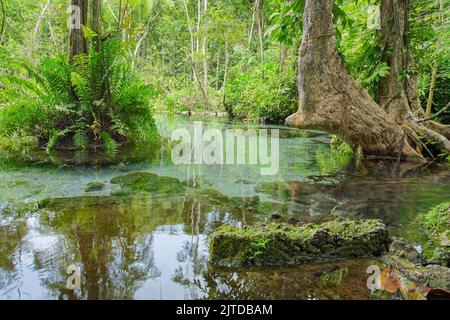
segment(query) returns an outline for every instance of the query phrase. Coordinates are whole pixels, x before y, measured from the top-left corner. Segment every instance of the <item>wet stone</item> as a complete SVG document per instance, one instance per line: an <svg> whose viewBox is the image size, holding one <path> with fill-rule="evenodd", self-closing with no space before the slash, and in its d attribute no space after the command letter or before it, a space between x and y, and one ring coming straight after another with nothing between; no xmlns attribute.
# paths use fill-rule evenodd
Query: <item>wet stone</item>
<svg viewBox="0 0 450 320"><path fill-rule="evenodd" d="M104 190L105 186L105 184L100 182L90 182L92 183L88 183L85 188L85 192L88 193L93 192L100 191Z"/></svg>
<svg viewBox="0 0 450 320"><path fill-rule="evenodd" d="M111 180L111 184L115 184L120 186L121 190L113 192L113 196L119 196L128 195L136 193L147 193L171 196L183 194L186 192L186 186L177 179L169 177L161 177L151 173L139 172L123 176L116 177Z"/></svg>
<svg viewBox="0 0 450 320"><path fill-rule="evenodd" d="M414 264L419 264L423 263L423 259L421 255L413 245L408 241L402 238L393 237L391 242L389 245L389 253L398 257L405 259Z"/></svg>
<svg viewBox="0 0 450 320"><path fill-rule="evenodd" d="M211 234L210 247L211 263L224 267L297 265L308 262L321 261L352 257L377 256L382 254L385 250L387 242L387 228L380 220L352 220L338 219L321 224L305 224L298 227L282 223L241 229L231 225L225 225Z"/></svg>

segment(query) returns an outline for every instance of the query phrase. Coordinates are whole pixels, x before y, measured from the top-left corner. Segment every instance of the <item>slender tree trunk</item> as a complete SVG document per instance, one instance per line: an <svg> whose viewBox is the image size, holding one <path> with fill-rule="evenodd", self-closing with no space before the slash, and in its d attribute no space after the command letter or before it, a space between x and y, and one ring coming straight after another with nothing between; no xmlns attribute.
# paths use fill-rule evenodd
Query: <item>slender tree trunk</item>
<svg viewBox="0 0 450 320"><path fill-rule="evenodd" d="M435 63L432 69L431 83L430 84L429 93L427 101L426 110L426 115L429 116L431 115L432 111L432 107L434 98L434 94L435 90L437 77L438 71L438 67L436 63Z"/></svg>
<svg viewBox="0 0 450 320"><path fill-rule="evenodd" d="M2 22L0 28L0 45L4 44L3 43L4 36L5 32L6 20L6 13L4 5L3 0L0 0L0 6L2 14Z"/></svg>
<svg viewBox="0 0 450 320"><path fill-rule="evenodd" d="M281 78L283 76L286 60L286 46L282 44L280 46L280 58L279 62L280 68L279 70Z"/></svg>
<svg viewBox="0 0 450 320"><path fill-rule="evenodd" d="M189 11L187 3L187 0L184 0L183 2L185 10L186 18L186 23L187 23L190 36L191 50L191 67L192 79L193 79L196 91L196 98L198 98L198 80L196 76L197 72L196 71L195 50L195 46L194 33L193 29L190 24L190 20Z"/></svg>
<svg viewBox="0 0 450 320"><path fill-rule="evenodd" d="M427 103L426 110L426 115L430 117L432 110L432 106L434 98L434 94L435 90L438 71L438 63L439 62L435 61L433 66L432 73L431 81ZM439 9L440 13L440 17L439 21L441 26L444 22L444 0L439 0L440 7ZM436 51L438 52L440 51L441 45L439 39L438 39L436 43Z"/></svg>
<svg viewBox="0 0 450 320"><path fill-rule="evenodd" d="M256 13L257 9L259 6L259 0L256 0L256 1L253 8L252 9L252 21L250 30L248 40L248 45L250 48L252 40L254 31L255 21Z"/></svg>
<svg viewBox="0 0 450 320"><path fill-rule="evenodd" d="M201 17L201 11L202 6L201 4L201 0L197 0L197 17L196 38L196 51L197 55L200 51L200 37ZM197 99L199 95L199 86L201 85L199 81L197 69L197 65L198 57L195 57L195 68L194 73L196 73L195 76L196 81L195 82L196 94Z"/></svg>
<svg viewBox="0 0 450 320"><path fill-rule="evenodd" d="M36 24L34 29L33 38L32 37L30 48L27 56L28 56L29 59L31 57L34 50L34 45L36 44L41 24L46 12L49 7L51 3L51 0L48 0L48 1L44 7L43 8L40 15L39 16Z"/></svg>
<svg viewBox="0 0 450 320"><path fill-rule="evenodd" d="M225 38L225 65L223 83L223 92L222 105L226 107L226 89L228 73L229 61L228 42L227 38L226 40ZM232 116L232 112L231 109L226 108L229 115Z"/></svg>
<svg viewBox="0 0 450 320"><path fill-rule="evenodd" d="M336 40L334 27L332 19L332 11L334 4L334 0L306 0L302 41L299 59L299 85L300 107L297 113L291 116L286 120L287 124L298 128L317 129L339 135L345 141L355 147L359 147L363 154L370 156L389 157L396 158L399 154L409 158L423 159L421 155L404 140L405 134L401 127L383 110L375 103L365 89L349 74L343 61L336 48Z"/></svg>
<svg viewBox="0 0 450 320"><path fill-rule="evenodd" d="M88 45L87 41L84 36L82 30L82 26L87 26L88 8L88 0L72 0L72 6L78 7L80 11L80 15L79 20L80 25L78 27L75 22L78 18L76 16L77 12L72 12L72 17L74 21L72 29L70 30L69 47L69 60L72 64L73 60L73 57L80 54L88 54Z"/></svg>
<svg viewBox="0 0 450 320"><path fill-rule="evenodd" d="M258 0L258 9L257 7L258 13L258 31L259 35L260 51L261 66L262 70L262 74L264 75L264 54L265 56L264 47L264 0Z"/></svg>
<svg viewBox="0 0 450 320"><path fill-rule="evenodd" d="M207 37L206 18L208 6L208 0L204 0L204 6L203 17L205 28L204 26L204 31L202 47L202 55L204 79L203 80L203 89L205 93L206 97L206 98L209 102L208 93L208 71L207 50Z"/></svg>
<svg viewBox="0 0 450 320"><path fill-rule="evenodd" d="M196 89L197 91L200 87L200 91L205 104L207 108L210 108L210 104L208 99L207 94L204 89L200 84L200 82L197 70L197 63L194 50L194 34L190 25L190 21L188 8L186 0L183 1L184 4L187 22L188 24L191 40L191 60L192 72ZM197 31L197 50L198 53L199 45L199 35ZM197 27L199 28L199 24L197 24ZM197 92L197 99L198 97L198 90ZM200 0L199 0L199 4L200 4Z"/></svg>
<svg viewBox="0 0 450 320"><path fill-rule="evenodd" d="M56 49L58 49L58 46L56 36L54 32L53 26L52 25L50 20L46 15L45 19L47 23L49 30L52 41L55 48Z"/></svg>
<svg viewBox="0 0 450 320"><path fill-rule="evenodd" d="M216 90L219 90L220 82L219 76L220 68L220 51L218 51L217 54L216 60L217 58L216 65Z"/></svg>

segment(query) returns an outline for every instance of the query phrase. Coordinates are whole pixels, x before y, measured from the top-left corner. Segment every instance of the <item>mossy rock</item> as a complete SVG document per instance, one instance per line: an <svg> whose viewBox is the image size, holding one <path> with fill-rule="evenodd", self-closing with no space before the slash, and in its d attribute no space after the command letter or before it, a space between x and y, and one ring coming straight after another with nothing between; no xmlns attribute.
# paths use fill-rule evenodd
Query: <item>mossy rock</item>
<svg viewBox="0 0 450 320"><path fill-rule="evenodd" d="M427 214L423 215L421 220L421 224L429 241L425 244L423 253L427 261L450 267L450 201L439 205L430 210Z"/></svg>
<svg viewBox="0 0 450 320"><path fill-rule="evenodd" d="M170 196L184 194L186 191L187 187L177 179L169 177L161 177L151 173L146 173L140 172L138 173L134 173L123 176L116 177L111 180L111 184L116 184L121 186L121 190L113 193L113 195L118 196L129 195L135 193L148 193L166 195Z"/></svg>
<svg viewBox="0 0 450 320"><path fill-rule="evenodd" d="M91 182L86 185L85 190L86 193L95 192L104 190L105 186L105 184L100 182Z"/></svg>
<svg viewBox="0 0 450 320"><path fill-rule="evenodd" d="M385 252L388 236L386 226L379 220L352 220L338 219L321 224L307 224L299 226L294 226L286 224L275 224L241 229L231 225L225 225L211 234L210 247L211 262L222 267L260 266L298 265L302 263L320 261L326 261L351 257L377 256Z"/></svg>

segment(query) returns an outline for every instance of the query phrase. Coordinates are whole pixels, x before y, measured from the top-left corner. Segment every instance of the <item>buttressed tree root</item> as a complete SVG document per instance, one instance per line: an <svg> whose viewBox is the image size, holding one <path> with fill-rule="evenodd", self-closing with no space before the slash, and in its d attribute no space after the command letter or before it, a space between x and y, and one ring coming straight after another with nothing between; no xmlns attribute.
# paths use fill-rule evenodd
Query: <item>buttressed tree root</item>
<svg viewBox="0 0 450 320"><path fill-rule="evenodd" d="M450 146L446 137L430 128L419 122L408 104L408 99L402 89L397 95L408 105L406 114L410 116L407 122L398 122L396 117L386 111L375 102L369 94L349 73L342 58L337 50L332 17L332 10L335 0L327 0L321 1L307 0L305 6L303 35L299 58L299 82L300 108L296 113L287 118L286 125L304 129L317 129L339 135L345 141L351 145L359 148L365 156L385 157L396 158L402 155L402 159L425 161L422 151L424 144L419 141L419 137L424 137L437 143L438 149L450 151Z"/></svg>

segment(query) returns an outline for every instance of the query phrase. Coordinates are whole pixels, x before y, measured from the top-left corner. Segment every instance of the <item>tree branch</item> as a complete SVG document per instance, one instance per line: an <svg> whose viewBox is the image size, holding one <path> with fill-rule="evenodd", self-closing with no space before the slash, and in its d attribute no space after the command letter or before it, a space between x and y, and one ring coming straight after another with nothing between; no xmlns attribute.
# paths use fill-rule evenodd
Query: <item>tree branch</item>
<svg viewBox="0 0 450 320"><path fill-rule="evenodd" d="M436 118L440 115L447 111L450 107L450 103L448 103L445 107L435 114L429 117L415 121L418 123L421 123L426 122L432 120Z"/></svg>

